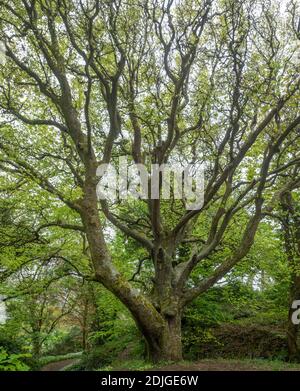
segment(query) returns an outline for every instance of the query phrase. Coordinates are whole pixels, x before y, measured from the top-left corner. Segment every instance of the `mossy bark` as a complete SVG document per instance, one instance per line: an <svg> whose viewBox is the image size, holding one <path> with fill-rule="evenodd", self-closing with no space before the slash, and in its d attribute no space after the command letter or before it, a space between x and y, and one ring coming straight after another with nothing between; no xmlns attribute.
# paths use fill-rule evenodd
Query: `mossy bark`
<svg viewBox="0 0 300 391"><path fill-rule="evenodd" d="M159 338L146 338L147 344L147 354L149 359L154 362L167 361L178 361L182 360L182 350L181 327L181 316L179 313L178 315L165 319L164 329Z"/></svg>
<svg viewBox="0 0 300 391"><path fill-rule="evenodd" d="M290 291L290 305L288 321L287 334L288 351L289 357L289 361L294 362L300 362L300 347L298 343L299 325L293 323L292 318L293 312L296 310L292 308L292 303L296 300L300 300L300 276L293 276Z"/></svg>
<svg viewBox="0 0 300 391"><path fill-rule="evenodd" d="M291 191L284 193L281 197L281 207L283 212L282 221L282 226L286 253L289 264L291 281L290 286L290 292L289 309L287 331L287 338L289 361L300 362L300 347L298 343L299 325L293 323L292 315L295 310L292 306L293 302L300 299L300 279L299 270L300 248L300 220L298 211L298 207L293 198Z"/></svg>
<svg viewBox="0 0 300 391"><path fill-rule="evenodd" d="M155 271L153 296L147 297L138 290L134 288L114 266L105 242L102 228L98 213L97 199L95 191L95 178L92 174L86 183L84 198L80 203L81 216L88 242L95 273L95 278L117 297L128 308L147 342L149 355L153 361L169 360L178 361L182 359L181 329L181 308L180 295L176 289L174 270L172 264L173 247L172 242L166 243L156 242L152 255Z"/></svg>

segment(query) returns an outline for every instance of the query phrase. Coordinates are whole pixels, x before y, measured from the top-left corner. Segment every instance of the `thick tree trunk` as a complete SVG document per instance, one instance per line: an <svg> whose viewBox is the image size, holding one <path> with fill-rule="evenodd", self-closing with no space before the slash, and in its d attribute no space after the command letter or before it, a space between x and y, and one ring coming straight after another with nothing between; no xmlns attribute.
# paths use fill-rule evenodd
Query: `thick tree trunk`
<svg viewBox="0 0 300 391"><path fill-rule="evenodd" d="M102 228L98 213L97 204L97 199L95 189L95 184L90 177L85 190L85 196L81 204L81 215L88 241L92 260L94 267L96 280L101 283L110 291L128 308L142 333L147 343L148 347L149 357L154 361L168 360L177 361L182 360L181 331L181 309L179 296L174 283L174 271L172 265L172 249L163 250L160 242L156 247L152 254L155 267L155 272L154 291L151 299L146 297L136 289L115 269L105 242Z"/></svg>
<svg viewBox="0 0 300 391"><path fill-rule="evenodd" d="M289 311L287 331L288 354L290 361L300 361L300 347L297 342L299 327L300 326L293 323L292 315L295 310L292 306L293 302L300 299L300 283L299 266L300 244L300 225L299 216L291 192L287 192L282 195L281 200L281 206L284 213L282 226L284 235L284 242L290 269L291 280L290 291L290 296Z"/></svg>
<svg viewBox="0 0 300 391"><path fill-rule="evenodd" d="M81 205L81 216L85 229L95 273L95 279L99 282L111 292L128 308L147 341L159 340L164 330L164 319L154 306L151 301L131 285L114 266L109 253L107 246L105 242L101 223L99 219L95 186L86 187L85 196Z"/></svg>
<svg viewBox="0 0 300 391"><path fill-rule="evenodd" d="M157 243L155 249L152 254L153 260L155 267L155 281L152 298L156 309L161 315L164 321L164 325L159 338L154 340L151 338L147 340L149 357L153 362L164 361L178 361L182 360L181 322L182 307L179 294L176 289L176 278L172 264L173 258L173 252L172 243L166 243L161 248L161 243Z"/></svg>
<svg viewBox="0 0 300 391"><path fill-rule="evenodd" d="M295 275L292 281L290 291L290 305L288 321L287 334L289 361L293 361L300 362L300 347L297 340L299 332L299 325L294 324L292 320L292 316L295 309L292 308L292 303L296 300L300 300L300 277Z"/></svg>
<svg viewBox="0 0 300 391"><path fill-rule="evenodd" d="M174 317L171 317L165 320L165 326L161 335L159 339L149 337L147 338L148 358L154 362L165 361L178 361L182 360L182 351L181 328L181 315L179 314Z"/></svg>

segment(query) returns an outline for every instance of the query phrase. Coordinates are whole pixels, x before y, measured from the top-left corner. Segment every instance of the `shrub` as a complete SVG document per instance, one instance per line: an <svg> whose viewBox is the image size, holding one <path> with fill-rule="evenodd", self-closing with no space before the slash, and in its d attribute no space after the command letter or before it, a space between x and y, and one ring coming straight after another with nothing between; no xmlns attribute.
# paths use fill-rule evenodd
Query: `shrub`
<svg viewBox="0 0 300 391"><path fill-rule="evenodd" d="M1 347L0 350L0 371L27 371L30 369L28 365L26 365L23 361L24 358L27 358L31 356L30 354L9 354L5 349Z"/></svg>
<svg viewBox="0 0 300 391"><path fill-rule="evenodd" d="M81 333L78 327L73 327L67 332L58 332L54 333L52 337L49 340L47 344L46 355L53 355L53 356L66 354L71 353L82 350Z"/></svg>

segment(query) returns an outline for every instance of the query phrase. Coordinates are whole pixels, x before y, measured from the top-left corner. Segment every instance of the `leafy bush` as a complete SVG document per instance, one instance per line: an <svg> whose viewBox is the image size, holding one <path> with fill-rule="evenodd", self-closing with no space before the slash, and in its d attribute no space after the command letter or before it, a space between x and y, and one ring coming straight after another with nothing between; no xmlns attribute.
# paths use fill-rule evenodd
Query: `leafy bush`
<svg viewBox="0 0 300 391"><path fill-rule="evenodd" d="M59 355L76 352L82 350L81 333L78 327L73 327L67 332L55 332L47 342L46 349L46 355L54 356Z"/></svg>
<svg viewBox="0 0 300 391"><path fill-rule="evenodd" d="M115 361L125 361L133 358L138 359L143 358L143 354L145 350L143 340L132 318L123 313L119 313L115 319L109 321L103 322L101 330L93 333L90 338L92 348L83 354L79 369L84 370L89 370L98 369L108 365Z"/></svg>
<svg viewBox="0 0 300 391"><path fill-rule="evenodd" d="M7 353L1 346L0 351L0 371L27 371L30 369L28 365L26 365L23 361L24 358L27 358L31 356L30 354L11 354Z"/></svg>
<svg viewBox="0 0 300 391"><path fill-rule="evenodd" d="M23 341L14 334L9 330L8 324L0 326L0 346L4 349L5 349L7 353L12 354L18 354L22 349L22 343Z"/></svg>

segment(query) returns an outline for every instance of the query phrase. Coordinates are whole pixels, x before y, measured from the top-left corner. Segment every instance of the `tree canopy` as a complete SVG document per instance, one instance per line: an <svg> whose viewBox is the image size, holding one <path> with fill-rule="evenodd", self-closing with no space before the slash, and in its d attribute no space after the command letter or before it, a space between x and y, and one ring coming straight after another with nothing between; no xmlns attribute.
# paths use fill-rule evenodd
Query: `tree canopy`
<svg viewBox="0 0 300 391"><path fill-rule="evenodd" d="M169 359L180 360L182 356L181 337L181 318L184 307L219 282L250 254L260 224L271 219L287 193L298 191L300 182L299 169L299 110L300 84L298 55L299 47L297 16L300 8L293 0L284 11L277 1L243 0L130 1L20 0L13 2L0 0L0 37L5 47L6 61L0 70L1 137L0 141L1 233L1 269L3 281L13 277L8 296L13 295L15 280L23 276L17 290L28 291L28 280L38 275L36 289L40 292L55 280L76 275L79 280L99 282L127 307L147 342L149 353L154 360ZM204 202L200 209L186 210L186 199L164 198L141 200L131 198L115 201L97 199L97 168L104 163L116 165L120 156L127 157L130 164L177 164L202 164L205 173Z"/></svg>

